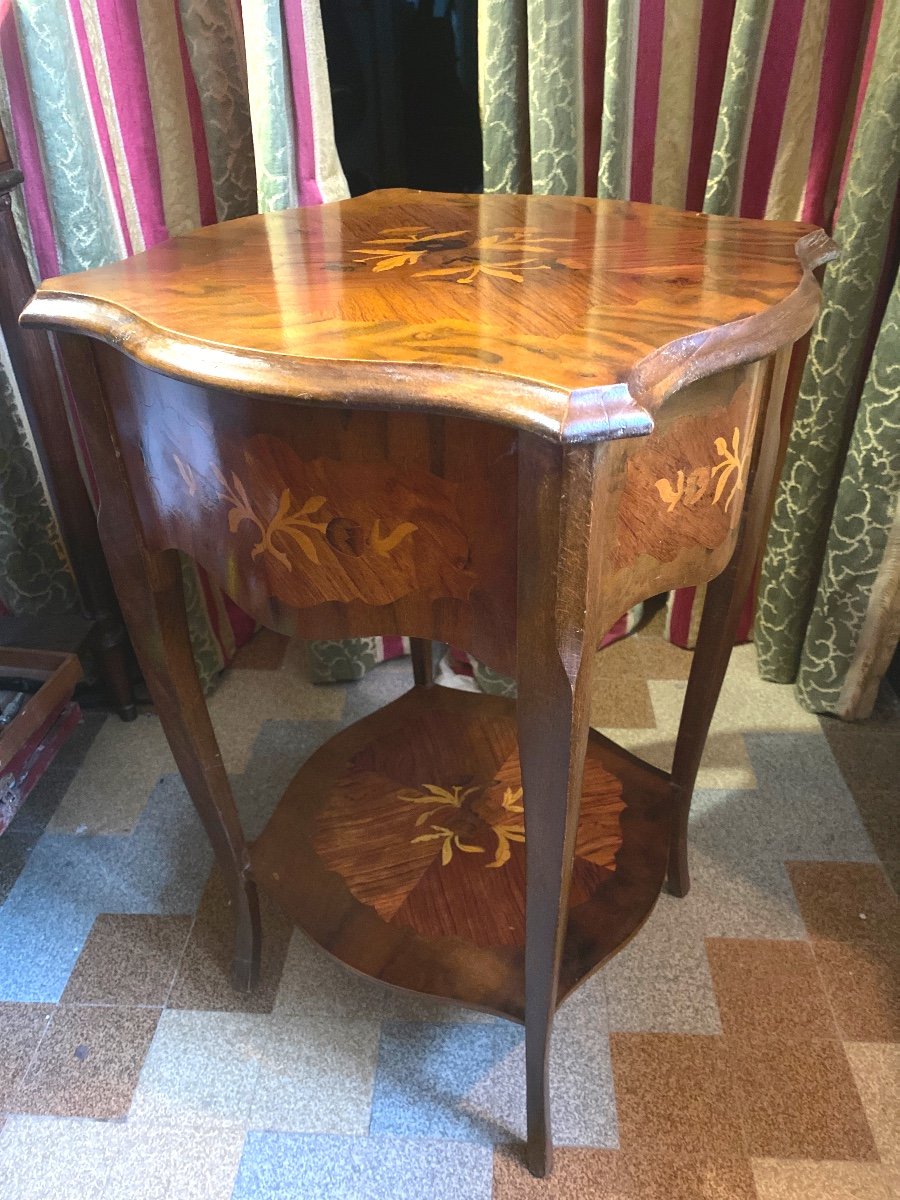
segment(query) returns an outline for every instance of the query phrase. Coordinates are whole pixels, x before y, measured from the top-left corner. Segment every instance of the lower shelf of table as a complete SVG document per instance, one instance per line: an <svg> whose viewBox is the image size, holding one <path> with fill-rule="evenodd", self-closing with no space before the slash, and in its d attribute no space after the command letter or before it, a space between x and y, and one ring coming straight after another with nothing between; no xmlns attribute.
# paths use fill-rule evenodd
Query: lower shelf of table
<svg viewBox="0 0 900 1200"><path fill-rule="evenodd" d="M433 686L417 688L336 735L300 768L250 854L254 877L296 924L344 964L380 981L521 1020L524 1013L524 928L525 857L522 790L516 736L515 701ZM671 787L667 778L592 730L588 747L560 983L560 1001L632 936L652 909L664 880L671 819Z"/></svg>

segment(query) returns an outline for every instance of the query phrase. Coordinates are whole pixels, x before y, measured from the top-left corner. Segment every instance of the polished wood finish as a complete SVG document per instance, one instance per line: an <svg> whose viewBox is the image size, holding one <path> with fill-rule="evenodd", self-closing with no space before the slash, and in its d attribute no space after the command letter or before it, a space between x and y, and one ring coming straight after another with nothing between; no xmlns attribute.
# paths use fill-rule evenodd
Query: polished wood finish
<svg viewBox="0 0 900 1200"><path fill-rule="evenodd" d="M819 299L814 269L835 252L825 235L809 227L686 215L647 206L556 197L466 197L390 191L326 207L236 221L179 239L116 266L44 284L22 318L60 330L101 494L100 529L124 613L161 719L214 846L238 915L238 981L249 984L259 958L255 882L272 892L293 919L341 961L382 981L525 1020L529 1165L540 1176L552 1165L547 1069L554 1012L560 1001L640 928L669 872L674 891L687 890L685 826L696 770L728 658L735 614L758 551L777 456L780 397L792 345L810 329ZM195 557L239 604L269 628L312 638L397 633L413 638L415 687L397 702L336 736L304 765L257 842L246 845L191 660L177 574L179 550ZM711 582L672 774L648 765L587 729L591 668L598 640L629 605L668 588ZM518 681L518 701L453 692L432 685L431 640L454 642Z"/></svg>
<svg viewBox="0 0 900 1200"><path fill-rule="evenodd" d="M97 534L94 512L82 475L52 340L43 330L19 327L18 316L32 293L32 281L12 215L10 192L23 181L22 173L14 169L1 131L0 134L0 323L60 533L76 582L82 607L91 624L84 641L95 658L110 699L125 721L137 717L132 685L128 673L128 646L123 624ZM70 649L80 649L81 642L74 642Z"/></svg>
<svg viewBox="0 0 900 1200"><path fill-rule="evenodd" d="M525 912L526 838L514 701L433 686L419 686L371 716L346 729L313 754L296 775L250 855L254 877L305 931L342 962L383 981L523 1021L526 1017ZM560 996L565 996L604 961L640 925L652 908L664 876L671 809L669 780L659 771L648 785L642 765L596 732L590 733L580 818L574 840L574 870L566 899L570 907L562 944Z"/></svg>
<svg viewBox="0 0 900 1200"><path fill-rule="evenodd" d="M686 383L772 352L810 328L819 300L813 269L831 255L831 241L812 227L682 213L641 204L550 196L468 196L395 190L319 207L256 216L210 226L108 267L43 283L24 320L88 333L124 350L145 365L208 385L304 401L453 414L490 420L560 440L592 440L650 432L654 409Z"/></svg>

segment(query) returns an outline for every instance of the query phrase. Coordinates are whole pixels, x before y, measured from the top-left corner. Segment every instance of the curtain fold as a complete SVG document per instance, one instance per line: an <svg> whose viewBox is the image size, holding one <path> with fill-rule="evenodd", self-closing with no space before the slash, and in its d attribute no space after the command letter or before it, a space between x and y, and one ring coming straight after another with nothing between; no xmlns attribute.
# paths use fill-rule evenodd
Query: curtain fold
<svg viewBox="0 0 900 1200"><path fill-rule="evenodd" d="M196 227L264 210L338 198L347 192L333 140L330 97L318 0L244 0L199 0L0 0L0 121L25 182L13 200L20 234L35 279L103 265ZM73 611L79 602L39 470L5 346L0 350L0 606L17 614ZM184 561L185 594L195 655L203 683L209 684L254 626L189 559Z"/></svg>
<svg viewBox="0 0 900 1200"><path fill-rule="evenodd" d="M486 182L499 191L514 183L539 191L549 177L534 148L535 115L557 114L561 129L577 129L577 167L564 176L567 190L708 212L820 223L830 228L841 197L837 237L844 253L825 276L825 302L802 383L767 555L755 628L763 674L797 681L798 698L810 709L864 717L891 646L897 551L891 533L899 485L893 463L891 409L883 391L896 383L886 364L894 326L885 317L876 357L870 360L882 304L896 271L893 213L897 182L897 73L900 0L586 0L565 6L561 0L480 0L481 98ZM582 63L582 87L565 93L547 86L532 66L531 45L562 8L579 14L568 29L579 40L565 61ZM667 629L673 642L693 645L704 590L685 589L669 597ZM840 538L862 538L851 571ZM748 634L754 610L748 602L741 634ZM847 442L858 402L857 422L848 455ZM860 489L865 495L866 517L859 515ZM526 90L528 109L515 105Z"/></svg>

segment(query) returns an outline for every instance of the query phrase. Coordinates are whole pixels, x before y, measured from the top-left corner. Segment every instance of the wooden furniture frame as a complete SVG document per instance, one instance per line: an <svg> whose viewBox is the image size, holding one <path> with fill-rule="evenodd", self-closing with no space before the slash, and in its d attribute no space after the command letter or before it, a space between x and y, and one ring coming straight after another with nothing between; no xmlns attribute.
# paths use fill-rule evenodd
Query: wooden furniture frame
<svg viewBox="0 0 900 1200"><path fill-rule="evenodd" d="M13 165L2 131L0 132L0 325L41 464L60 533L74 576L86 621L81 627L70 621L64 624L73 637L67 648L75 653L84 646L93 654L110 700L124 720L133 720L137 714L132 686L128 674L128 642L99 540L93 508L80 467L52 342L42 330L19 328L17 317L33 292L33 282L16 228L11 207L11 191L23 182L23 176ZM46 646L54 644L62 624L51 619ZM41 642L39 619L33 620L29 630L30 640Z"/></svg>
<svg viewBox="0 0 900 1200"><path fill-rule="evenodd" d="M73 654L0 646L0 691L8 680L15 680L17 687L39 685L22 705L8 724L0 725L0 835L45 769L48 759L66 739L80 719L80 711L72 699L75 687L83 676L78 658Z"/></svg>
<svg viewBox="0 0 900 1200"><path fill-rule="evenodd" d="M500 1014L525 1024L529 1166L539 1176L551 1169L547 1056L556 1006L641 927L667 876L677 895L688 891L686 832L691 792L760 539L778 451L780 406L793 346L811 327L821 298L814 270L836 252L828 238L810 227L683 214L650 206L559 197L466 196L387 191L330 206L232 221L171 242L119 265L43 284L22 321L59 330L101 493L100 532L143 671L174 754L215 849L237 914L236 985L251 987L260 962L257 884L334 957L380 981ZM193 555L241 606L269 628L316 638L399 632L415 638L413 690L336 736L303 766L256 842L246 842L190 654L177 551ZM710 583L671 773L657 770L588 728L592 661L602 634L633 603L670 588ZM447 691L431 683L429 638L455 643L518 681L518 701Z"/></svg>

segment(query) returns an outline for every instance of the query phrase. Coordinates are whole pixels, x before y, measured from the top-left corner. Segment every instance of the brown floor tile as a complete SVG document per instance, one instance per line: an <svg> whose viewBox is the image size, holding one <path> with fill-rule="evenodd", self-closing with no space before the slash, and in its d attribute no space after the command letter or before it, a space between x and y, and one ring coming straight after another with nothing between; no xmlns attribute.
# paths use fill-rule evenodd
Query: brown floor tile
<svg viewBox="0 0 900 1200"><path fill-rule="evenodd" d="M631 1185L630 1200L757 1200L750 1162L744 1158L711 1158L699 1153L669 1156L655 1154L649 1149L639 1154L629 1154L625 1167L625 1173ZM595 1200L606 1200L600 1192Z"/></svg>
<svg viewBox="0 0 900 1200"><path fill-rule="evenodd" d="M281 667L289 641L287 637L261 627L248 642L237 651L231 663L231 669L276 670Z"/></svg>
<svg viewBox="0 0 900 1200"><path fill-rule="evenodd" d="M786 864L806 928L812 938L834 939L839 941L876 940L897 942L900 931L900 903L878 864L853 862L814 862L792 861Z"/></svg>
<svg viewBox="0 0 900 1200"><path fill-rule="evenodd" d="M893 720L881 723L862 726L834 720L822 719L821 723L832 752L850 789L855 793L857 789L896 789L900 766L900 722Z"/></svg>
<svg viewBox="0 0 900 1200"><path fill-rule="evenodd" d="M42 1038L48 1022L55 1010L55 1006L46 1004L0 1003L0 1113L9 1108L11 1098L16 1086L27 1068Z"/></svg>
<svg viewBox="0 0 900 1200"><path fill-rule="evenodd" d="M895 783L889 790L858 789L854 791L854 799L864 824L890 884L900 895L900 797Z"/></svg>
<svg viewBox="0 0 900 1200"><path fill-rule="evenodd" d="M135 1086L159 1018L159 1010L132 1007L63 1006L58 1009L31 1065L16 1089L9 1107L10 1111L39 1114L107 1119L123 1117L128 1113Z"/></svg>
<svg viewBox="0 0 900 1200"><path fill-rule="evenodd" d="M891 1200L892 1193L887 1190L889 1185L887 1173L881 1164L849 1162L810 1162L766 1159L753 1161L753 1170L758 1200Z"/></svg>
<svg viewBox="0 0 900 1200"><path fill-rule="evenodd" d="M730 1061L739 1096L749 1154L754 1157L826 1160L877 1160L877 1153L842 1044L832 1040L801 1040L750 1038L729 1038Z"/></svg>
<svg viewBox="0 0 900 1200"><path fill-rule="evenodd" d="M652 729L656 722L646 680L676 680L687 679L693 655L657 637L637 634L611 645L596 656L592 688L591 723L599 727L618 728Z"/></svg>
<svg viewBox="0 0 900 1200"><path fill-rule="evenodd" d="M494 1153L493 1200L756 1200L750 1163L744 1158L712 1159L701 1154L659 1155L650 1148L627 1154L622 1151L573 1148L560 1148L555 1151L553 1174L547 1179L537 1180L527 1171L520 1148L498 1148Z"/></svg>
<svg viewBox="0 0 900 1200"><path fill-rule="evenodd" d="M707 939L706 947L724 1033L792 1037L837 1037L837 1031L817 972L815 959L808 943L797 941L738 939Z"/></svg>
<svg viewBox="0 0 900 1200"><path fill-rule="evenodd" d="M630 1155L652 1145L658 1154L695 1154L727 1158L744 1156L744 1140L737 1102L736 1087L724 1038L695 1035L641 1034L615 1034L610 1037L621 1147Z"/></svg>
<svg viewBox="0 0 900 1200"><path fill-rule="evenodd" d="M494 1156L492 1200L602 1200L637 1200L630 1188L621 1153L617 1151L575 1148L560 1148L555 1151L553 1173L547 1179L537 1179L527 1170L520 1148L503 1147L495 1150Z"/></svg>
<svg viewBox="0 0 900 1200"><path fill-rule="evenodd" d="M191 917L142 915L100 914L96 919L62 996L62 1003L164 1006L192 924Z"/></svg>
<svg viewBox="0 0 900 1200"><path fill-rule="evenodd" d="M900 1042L900 948L875 941L840 942L816 938L812 943L820 975L841 1033L846 1040L862 1042Z"/></svg>
<svg viewBox="0 0 900 1200"><path fill-rule="evenodd" d="M262 961L259 982L251 993L238 993L231 984L231 965L234 947L234 921L232 911L219 873L214 870L205 889L168 1001L169 1008L211 1011L258 1013L271 1012L282 973L292 927L263 892L260 896L262 927Z"/></svg>
<svg viewBox="0 0 900 1200"><path fill-rule="evenodd" d="M900 1173L900 1045L848 1044L845 1049L882 1163Z"/></svg>

